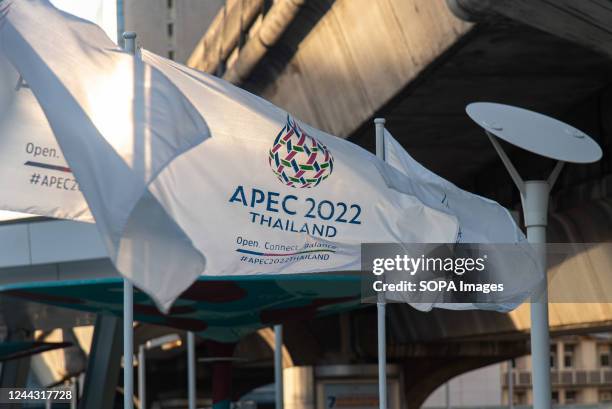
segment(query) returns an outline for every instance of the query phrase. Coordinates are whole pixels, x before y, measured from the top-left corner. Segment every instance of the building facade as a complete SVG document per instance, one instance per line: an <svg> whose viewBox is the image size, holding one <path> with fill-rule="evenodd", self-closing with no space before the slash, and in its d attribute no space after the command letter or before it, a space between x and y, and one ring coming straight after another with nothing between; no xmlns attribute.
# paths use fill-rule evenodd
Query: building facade
<svg viewBox="0 0 612 409"><path fill-rule="evenodd" d="M452 379L445 384L441 386L429 396L422 406L422 409L451 408L465 408L500 407L501 403L501 385L499 381L499 364L494 364L478 369L469 372Z"/></svg>
<svg viewBox="0 0 612 409"><path fill-rule="evenodd" d="M550 361L551 373L551 380L553 385L552 398L554 404L564 405L608 403L612 402L612 336L608 334L593 334L586 336L569 336L556 338L552 341ZM511 370L513 382L513 400L515 405L532 405L531 372L531 356L526 356L514 360ZM509 382L508 371L511 364L505 363L501 365L502 377L502 403L508 405L508 386Z"/></svg>
<svg viewBox="0 0 612 409"><path fill-rule="evenodd" d="M138 36L138 43L147 49L155 53L183 63L185 62L208 27L223 5L225 0L122 0L117 6L122 6L124 30L137 32Z"/></svg>

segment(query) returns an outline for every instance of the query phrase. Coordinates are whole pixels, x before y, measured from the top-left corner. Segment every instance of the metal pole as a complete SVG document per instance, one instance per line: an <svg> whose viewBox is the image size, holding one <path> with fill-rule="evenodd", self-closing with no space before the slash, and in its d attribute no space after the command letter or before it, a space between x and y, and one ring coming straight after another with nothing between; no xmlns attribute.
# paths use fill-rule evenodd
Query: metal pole
<svg viewBox="0 0 612 409"><path fill-rule="evenodd" d="M77 409L78 401L78 387L76 378L72 378L71 385L70 383L71 396L70 405L70 409Z"/></svg>
<svg viewBox="0 0 612 409"><path fill-rule="evenodd" d="M515 360L512 359L508 360L508 376L507 380L508 384L508 407L509 409L513 409L514 405L513 400L513 396L514 392L513 391L514 387L513 366L514 361Z"/></svg>
<svg viewBox="0 0 612 409"><path fill-rule="evenodd" d="M192 332L187 332L187 342L188 364L188 409L196 409L196 402L197 398L196 389L196 362L195 339L195 334Z"/></svg>
<svg viewBox="0 0 612 409"><path fill-rule="evenodd" d="M124 32L122 38L123 36L124 42L124 50L134 55L136 51L136 40L137 34L134 32Z"/></svg>
<svg viewBox="0 0 612 409"><path fill-rule="evenodd" d="M379 393L379 409L387 409L387 395L386 364L386 328L385 324L386 308L384 292L379 292L377 303L377 321L378 343L378 371ZM375 125L376 145L376 156L383 161L385 160L384 135L385 118L376 118L374 121Z"/></svg>
<svg viewBox="0 0 612 409"><path fill-rule="evenodd" d="M126 280L124 280L124 295L123 302L124 306L123 317L123 327L124 337L123 341L124 371L124 409L133 409L133 285Z"/></svg>
<svg viewBox="0 0 612 409"><path fill-rule="evenodd" d="M146 367L145 344L140 344L138 351L138 396L140 403L140 409L146 409Z"/></svg>
<svg viewBox="0 0 612 409"><path fill-rule="evenodd" d="M534 409L551 409L550 356L550 343L548 313L547 268L546 252L543 245L546 241L546 233L549 192L561 172L564 163L559 161L547 181L528 181L524 182L497 140L492 134L486 132L493 145L520 192L523 205L524 216L528 242L534 244L540 244L534 249L538 254L544 274L544 278L542 286L532 298L530 306L531 320L531 345L532 367L533 405Z"/></svg>
<svg viewBox="0 0 612 409"><path fill-rule="evenodd" d="M275 381L275 409L283 409L284 405L283 363L282 357L283 337L283 330L282 325L274 325L275 340L274 357Z"/></svg>
<svg viewBox="0 0 612 409"><path fill-rule="evenodd" d="M531 318L531 346L533 381L533 409L551 409L550 356L550 343L548 313L548 301L546 271L546 253L542 245L535 249L539 255L545 276L543 286L540 290L537 298L532 299L530 306ZM527 230L527 236L529 243L540 244L546 243L547 212L550 187L548 181L526 181L524 187L523 202L525 222Z"/></svg>
<svg viewBox="0 0 612 409"><path fill-rule="evenodd" d="M133 375L133 284L124 279L123 303L124 311L123 309L124 339L124 409L133 409L133 384L134 380ZM136 50L136 33L130 32L124 32L123 37L126 51L134 54Z"/></svg>
<svg viewBox="0 0 612 409"><path fill-rule="evenodd" d="M450 409L451 407L450 387L450 380L445 383L445 401L446 409Z"/></svg>

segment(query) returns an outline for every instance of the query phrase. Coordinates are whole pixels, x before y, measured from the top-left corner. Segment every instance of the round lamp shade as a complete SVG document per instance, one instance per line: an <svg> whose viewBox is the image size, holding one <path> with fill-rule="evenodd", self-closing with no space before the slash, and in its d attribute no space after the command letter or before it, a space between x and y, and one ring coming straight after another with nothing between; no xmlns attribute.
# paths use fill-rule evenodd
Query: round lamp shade
<svg viewBox="0 0 612 409"><path fill-rule="evenodd" d="M602 155L602 151L599 145L585 133L574 127L551 117L525 109L502 104L485 102L470 103L466 108L467 115L488 132L509 143L531 152L546 157L572 163L590 163L598 161Z"/></svg>

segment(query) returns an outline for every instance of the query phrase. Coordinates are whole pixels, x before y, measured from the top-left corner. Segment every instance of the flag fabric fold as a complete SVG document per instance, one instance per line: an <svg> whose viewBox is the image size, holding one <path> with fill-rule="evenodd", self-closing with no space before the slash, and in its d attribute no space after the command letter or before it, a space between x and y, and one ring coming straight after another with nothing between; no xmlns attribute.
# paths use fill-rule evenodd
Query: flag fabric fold
<svg viewBox="0 0 612 409"><path fill-rule="evenodd" d="M60 11L44 0L12 0L7 3L0 31L1 51L19 73L20 79L36 98L86 201L104 241L110 257L123 275L152 296L160 307L166 309L179 294L187 288L204 269L206 259L148 190L149 184L174 158L199 144L210 135L206 124L195 108L164 75L151 66L121 50L94 24ZM180 275L173 277L172 271L181 271ZM84 214L67 215L78 219Z"/></svg>

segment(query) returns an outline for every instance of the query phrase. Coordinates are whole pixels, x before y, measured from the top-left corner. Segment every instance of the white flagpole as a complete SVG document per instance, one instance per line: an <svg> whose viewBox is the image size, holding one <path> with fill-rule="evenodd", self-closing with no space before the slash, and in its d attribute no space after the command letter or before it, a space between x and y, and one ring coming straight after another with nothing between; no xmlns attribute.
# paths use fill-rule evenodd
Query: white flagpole
<svg viewBox="0 0 612 409"><path fill-rule="evenodd" d="M284 401L283 402L284 397L283 372L282 351L283 341L283 330L282 325L274 325L275 340L274 357L275 381L275 409L283 409Z"/></svg>
<svg viewBox="0 0 612 409"><path fill-rule="evenodd" d="M124 327L123 325L124 337L123 344L124 354L124 408L129 409L133 409L133 285L126 280L124 280L123 315Z"/></svg>
<svg viewBox="0 0 612 409"><path fill-rule="evenodd" d="M124 341L123 345L124 351L124 409L133 409L133 389L134 385L133 366L133 285L124 278L123 304L123 333ZM130 32L123 33L125 51L135 55L136 47L136 33Z"/></svg>
<svg viewBox="0 0 612 409"><path fill-rule="evenodd" d="M386 308L384 292L379 292L377 303L377 320L378 342L378 371L379 393L379 409L387 409L387 401L386 358L386 329L385 322ZM375 125L376 145L376 154L379 159L385 160L384 137L385 118L374 118Z"/></svg>
<svg viewBox="0 0 612 409"><path fill-rule="evenodd" d="M195 334L191 331L187 333L187 341L188 363L188 409L196 409L196 363L195 340Z"/></svg>
<svg viewBox="0 0 612 409"><path fill-rule="evenodd" d="M145 345L143 344L139 346L138 353L138 396L140 404L140 408L142 409L146 408L146 358Z"/></svg>

